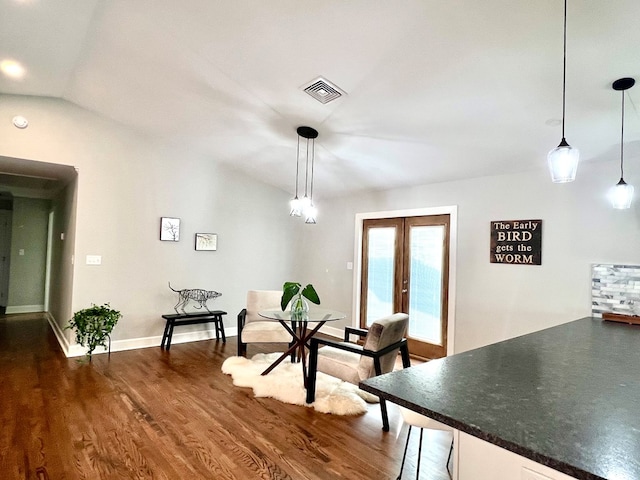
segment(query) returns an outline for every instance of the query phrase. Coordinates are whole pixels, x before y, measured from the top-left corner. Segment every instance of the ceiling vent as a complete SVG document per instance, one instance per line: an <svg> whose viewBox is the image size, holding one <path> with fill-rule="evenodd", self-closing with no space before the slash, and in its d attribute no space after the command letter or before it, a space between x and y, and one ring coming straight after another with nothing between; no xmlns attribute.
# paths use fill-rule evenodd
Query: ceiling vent
<svg viewBox="0 0 640 480"><path fill-rule="evenodd" d="M321 77L319 77L306 86L303 87L303 90L315 99L323 104L326 104L347 94L343 90Z"/></svg>

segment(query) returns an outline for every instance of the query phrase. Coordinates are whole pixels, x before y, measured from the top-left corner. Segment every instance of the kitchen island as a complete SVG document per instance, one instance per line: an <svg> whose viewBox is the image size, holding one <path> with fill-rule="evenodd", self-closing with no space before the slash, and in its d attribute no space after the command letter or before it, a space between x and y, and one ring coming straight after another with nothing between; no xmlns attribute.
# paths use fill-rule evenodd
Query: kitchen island
<svg viewBox="0 0 640 480"><path fill-rule="evenodd" d="M575 321L367 380L359 384L362 389L451 426L459 432L457 479L461 480L490 478L523 479L640 480L640 326L606 322L598 318L587 317ZM507 454L524 459L520 466L511 466L501 478L497 474ZM514 474L516 468L531 473ZM542 464L541 470L529 467Z"/></svg>

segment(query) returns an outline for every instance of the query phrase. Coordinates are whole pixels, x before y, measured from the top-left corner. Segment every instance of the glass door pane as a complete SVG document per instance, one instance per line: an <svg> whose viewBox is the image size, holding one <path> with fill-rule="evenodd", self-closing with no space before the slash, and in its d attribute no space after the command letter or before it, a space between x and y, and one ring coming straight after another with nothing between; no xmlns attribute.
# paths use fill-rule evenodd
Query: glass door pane
<svg viewBox="0 0 640 480"><path fill-rule="evenodd" d="M443 345L441 318L442 313L443 244L445 232L444 225L434 226L411 226L409 233L409 318L409 336L415 339L437 345Z"/></svg>
<svg viewBox="0 0 640 480"><path fill-rule="evenodd" d="M447 343L448 275L449 215L432 215L426 216L405 218L404 245L404 272L402 292L404 296L404 307L409 315L408 343L411 354L425 358L439 358L445 356Z"/></svg>
<svg viewBox="0 0 640 480"><path fill-rule="evenodd" d="M368 248L366 254L367 269L368 273L366 296L366 327L370 326L373 321L379 318L394 313L395 259L396 227L378 227L369 229L368 240Z"/></svg>

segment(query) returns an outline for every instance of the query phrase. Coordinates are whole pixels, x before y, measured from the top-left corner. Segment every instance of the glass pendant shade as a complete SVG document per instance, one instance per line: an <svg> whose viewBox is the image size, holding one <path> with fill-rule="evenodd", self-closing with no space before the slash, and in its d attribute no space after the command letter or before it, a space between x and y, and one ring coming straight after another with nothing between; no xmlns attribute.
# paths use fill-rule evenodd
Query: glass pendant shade
<svg viewBox="0 0 640 480"><path fill-rule="evenodd" d="M634 187L628 184L621 178L617 185L611 188L610 197L613 207L617 209L626 209L630 208L632 201L634 193Z"/></svg>
<svg viewBox="0 0 640 480"><path fill-rule="evenodd" d="M551 174L552 182L557 183L567 183L575 180L579 159L579 149L569 146L564 137L558 146L549 152L547 159L549 168Z"/></svg>
<svg viewBox="0 0 640 480"><path fill-rule="evenodd" d="M301 213L306 215L307 211L311 205L311 201L309 197L305 195L301 200L300 198L300 209Z"/></svg>
<svg viewBox="0 0 640 480"><path fill-rule="evenodd" d="M317 210L317 209L311 202L308 207L305 210L305 223L310 224L316 224Z"/></svg>
<svg viewBox="0 0 640 480"><path fill-rule="evenodd" d="M302 213L302 202L297 196L291 200L290 203L290 216L300 217Z"/></svg>

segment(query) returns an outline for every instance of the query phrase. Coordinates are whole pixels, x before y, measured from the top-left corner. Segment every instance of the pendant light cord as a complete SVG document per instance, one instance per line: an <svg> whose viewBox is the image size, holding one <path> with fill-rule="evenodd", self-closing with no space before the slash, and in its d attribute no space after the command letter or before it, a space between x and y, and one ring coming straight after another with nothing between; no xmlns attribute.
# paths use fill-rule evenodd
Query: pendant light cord
<svg viewBox="0 0 640 480"><path fill-rule="evenodd" d="M562 138L565 139L565 115L566 93L566 55L567 21L567 0L564 0L564 17L563 40L563 80L562 103Z"/></svg>
<svg viewBox="0 0 640 480"><path fill-rule="evenodd" d="M307 197L307 192L308 192L307 188L308 184L309 158L309 138L307 138L306 143L306 159L305 180L305 192L304 196Z"/></svg>
<svg viewBox="0 0 640 480"><path fill-rule="evenodd" d="M622 112L621 133L620 156L620 163L621 179L623 179L623 158L624 132L624 109L625 111L624 102L624 96L625 92L626 91L622 90Z"/></svg>
<svg viewBox="0 0 640 480"><path fill-rule="evenodd" d="M313 198L313 194L314 174L314 168L315 148L315 139L312 139L312 152L311 169L310 190L310 199L312 202Z"/></svg>
<svg viewBox="0 0 640 480"><path fill-rule="evenodd" d="M295 198L297 199L298 198L298 194L299 174L299 147L300 137L298 134L297 141L297 151L296 166L296 170L295 191Z"/></svg>

